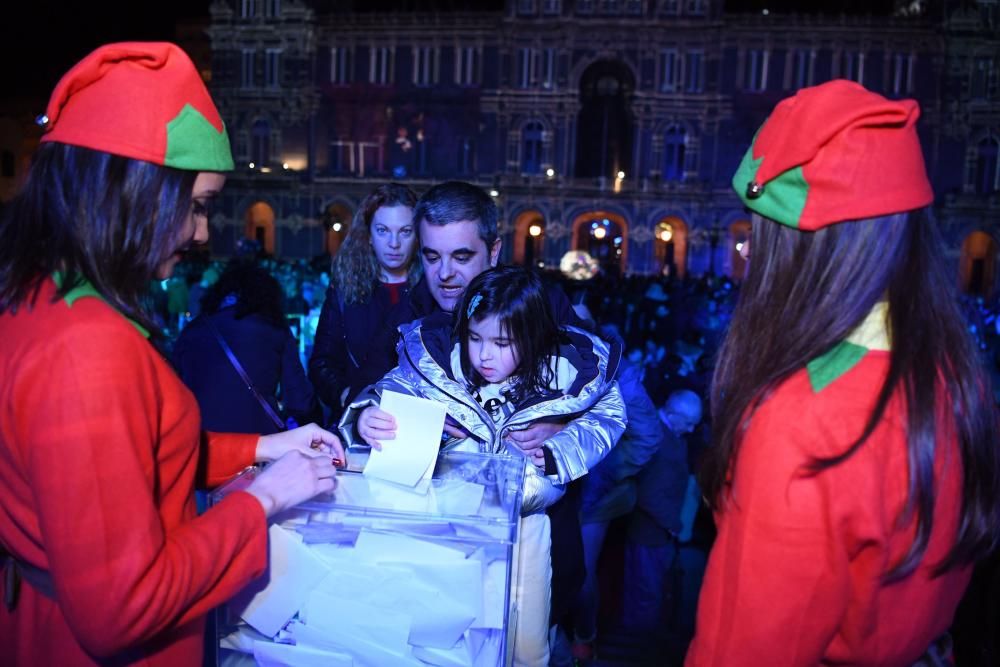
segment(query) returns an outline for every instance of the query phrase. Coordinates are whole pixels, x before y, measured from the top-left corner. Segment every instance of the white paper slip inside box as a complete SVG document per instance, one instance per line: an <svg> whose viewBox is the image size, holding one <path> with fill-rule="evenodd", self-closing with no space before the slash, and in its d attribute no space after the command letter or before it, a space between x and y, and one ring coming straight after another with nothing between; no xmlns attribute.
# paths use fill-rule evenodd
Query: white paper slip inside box
<svg viewBox="0 0 1000 667"><path fill-rule="evenodd" d="M373 450L364 470L364 475L376 477L407 486L414 486L431 471L440 446L446 411L445 405L434 401L389 391L384 391L381 398L380 409L392 415L397 425L395 439L383 441L381 450Z"/></svg>
<svg viewBox="0 0 1000 667"><path fill-rule="evenodd" d="M254 658L258 667L354 667L354 662L350 655L334 650L257 641L254 645L253 650Z"/></svg>
<svg viewBox="0 0 1000 667"><path fill-rule="evenodd" d="M417 539L404 535L377 532L365 529L361 531L355 546L355 557L370 563L444 563L465 560L466 555L462 550L425 540Z"/></svg>
<svg viewBox="0 0 1000 667"><path fill-rule="evenodd" d="M269 557L268 572L250 584L234 598L232 604L244 620L266 636L273 637L294 615L306 599L309 593L329 572L329 567L295 536L279 526L273 525L269 528Z"/></svg>

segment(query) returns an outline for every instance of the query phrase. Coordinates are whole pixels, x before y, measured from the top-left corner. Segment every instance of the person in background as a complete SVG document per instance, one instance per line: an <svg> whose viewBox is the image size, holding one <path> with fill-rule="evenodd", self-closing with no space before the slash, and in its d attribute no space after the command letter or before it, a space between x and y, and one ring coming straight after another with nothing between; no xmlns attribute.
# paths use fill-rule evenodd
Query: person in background
<svg viewBox="0 0 1000 667"><path fill-rule="evenodd" d="M201 301L207 290L218 281L220 274L219 269L213 264L204 268L199 280L190 287L188 297L188 315L191 320L196 319L201 312Z"/></svg>
<svg viewBox="0 0 1000 667"><path fill-rule="evenodd" d="M732 181L736 192L753 213L748 272L715 371L711 398L714 441L702 466L703 491L715 511L719 534L711 551L699 603L696 632L685 661L688 666L859 664L901 665L950 663L949 627L975 561L996 548L1000 534L1000 433L988 381L959 311L943 261L938 227L926 211L933 200L917 132L918 106L913 100L888 100L853 82L837 80L803 90L779 103L757 134Z"/></svg>
<svg viewBox="0 0 1000 667"><path fill-rule="evenodd" d="M283 430L286 423L297 425L322 420L322 414L299 358L297 342L290 331L283 307L283 292L279 283L268 271L245 260L233 260L202 298L202 314L184 329L174 345L173 362L180 377L195 395L201 412L203 429L214 431L240 433L273 433ZM283 417L278 422L271 417L276 413ZM259 400L258 395L268 404L270 411Z"/></svg>
<svg viewBox="0 0 1000 667"><path fill-rule="evenodd" d="M689 478L687 438L702 420L702 402L698 395L688 390L679 390L672 393L657 414L663 425L663 436L650 460L636 475L636 508L629 519L625 549L623 624L630 631L663 642L665 628L677 632L683 624L678 613L681 592L678 545L683 533L689 532L694 518L694 511L685 517L682 512L685 502ZM693 625L693 604L687 626Z"/></svg>
<svg viewBox="0 0 1000 667"><path fill-rule="evenodd" d="M104 45L87 56L59 80L41 120L45 132L25 184L0 221L0 559L0 649L3 664L15 667L115 665L172 666L201 663L205 616L264 572L267 566L267 517L335 487L334 457L344 457L338 438L315 425L269 436L202 433L197 403L155 346L161 336L140 304L142 291L151 281L168 279L187 248L208 240L207 209L234 166L224 125L193 62L174 44L133 42ZM233 493L201 516L196 515L194 484L218 484L254 461L274 461L245 490Z"/></svg>
<svg viewBox="0 0 1000 667"><path fill-rule="evenodd" d="M616 378L625 403L628 420L627 428L615 448L582 479L580 523L586 572L586 578L573 606L572 621L573 638L569 651L576 660L591 660L595 657L598 613L600 606L598 572L598 565L609 525L614 519L628 515L634 509L636 500L636 476L656 453L664 436L663 428L654 405L642 385L642 365L622 361ZM601 329L605 339L619 338L616 327L606 326Z"/></svg>
<svg viewBox="0 0 1000 667"><path fill-rule="evenodd" d="M417 196L408 188L395 182L378 187L361 202L345 240L332 262L332 278L321 312L312 353L309 360L309 376L322 401L333 411L335 424L344 408L360 391L378 379L391 368L371 363L373 345L384 343L389 314L407 300L411 289L421 276L421 263L416 261L417 231L412 215Z"/></svg>

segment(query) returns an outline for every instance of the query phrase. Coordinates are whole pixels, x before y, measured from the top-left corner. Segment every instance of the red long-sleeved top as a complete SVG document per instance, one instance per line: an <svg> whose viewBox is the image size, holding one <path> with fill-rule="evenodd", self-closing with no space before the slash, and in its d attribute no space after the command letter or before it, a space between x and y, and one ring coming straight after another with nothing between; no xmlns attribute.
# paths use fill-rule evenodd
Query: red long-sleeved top
<svg viewBox="0 0 1000 667"><path fill-rule="evenodd" d="M810 478L798 474L811 457L841 454L860 433L888 370L889 352L869 349L851 368L818 391L806 369L786 380L754 414L736 459L731 497L716 518L719 532L710 557L699 602L697 630L685 663L688 667L839 664L862 665L910 665L949 625L970 577L970 568L955 569L933 579L929 571L953 546L961 501L962 469L955 439L950 433L940 437L935 467L936 491L933 529L926 555L914 573L891 585L880 578L905 553L913 538L914 522L902 529L895 524L906 498L908 478L904 401L897 395L870 439L847 461Z"/></svg>
<svg viewBox="0 0 1000 667"><path fill-rule="evenodd" d="M56 593L52 600L23 582L17 607L12 613L0 604L0 663L7 665L90 665L106 663L173 666L201 664L204 615L264 571L267 555L266 522L261 504L247 493L235 493L200 517L196 515L193 493L200 455L208 484L220 482L253 461L257 435L209 435L203 449L198 408L194 398L136 327L99 298L69 298L50 303L55 288L49 281L33 307L0 316L0 528L0 542L19 560L49 572Z"/></svg>

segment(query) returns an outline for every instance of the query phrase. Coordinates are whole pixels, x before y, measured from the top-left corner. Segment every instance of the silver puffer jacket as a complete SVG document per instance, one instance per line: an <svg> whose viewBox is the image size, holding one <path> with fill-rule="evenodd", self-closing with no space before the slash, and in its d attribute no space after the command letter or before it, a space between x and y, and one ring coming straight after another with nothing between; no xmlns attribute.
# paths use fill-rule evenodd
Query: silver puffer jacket
<svg viewBox="0 0 1000 667"><path fill-rule="evenodd" d="M564 494L566 484L584 475L610 452L624 431L627 421L624 402L614 377L620 355L617 346L613 355L602 339L573 327L563 327L566 341L560 347L560 363L568 362L573 371L568 384L547 395L529 398L498 426L466 389L466 384L452 360L455 349L450 322L447 318L430 317L400 327L402 337L398 347L399 365L358 397L346 410L338 426L346 444L365 444L356 436L355 424L363 409L380 403L381 394L385 389L446 403L448 415L459 423L471 436L446 442L445 448L496 454L503 453L520 456L517 450L508 448L503 441L509 431L526 428L536 421L556 421L567 425L545 443L556 464L557 474L546 475L534 465L527 465L522 513L528 514L550 506Z"/></svg>

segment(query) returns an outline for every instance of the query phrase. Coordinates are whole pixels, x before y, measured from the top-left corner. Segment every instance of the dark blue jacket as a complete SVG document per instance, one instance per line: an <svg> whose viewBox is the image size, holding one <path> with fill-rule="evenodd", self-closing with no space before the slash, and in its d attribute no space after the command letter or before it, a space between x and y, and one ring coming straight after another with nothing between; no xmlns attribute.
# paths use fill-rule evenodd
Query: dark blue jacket
<svg viewBox="0 0 1000 667"><path fill-rule="evenodd" d="M210 431L271 434L279 430L240 377L207 324L209 317L230 347L256 388L277 412L279 393L287 415L292 417L300 424L319 421L321 417L312 387L307 379L298 355L298 345L288 328L277 326L256 315L235 319L235 307L229 307L212 314L202 314L184 329L174 346L173 361L179 375L195 395L201 411L203 428Z"/></svg>

